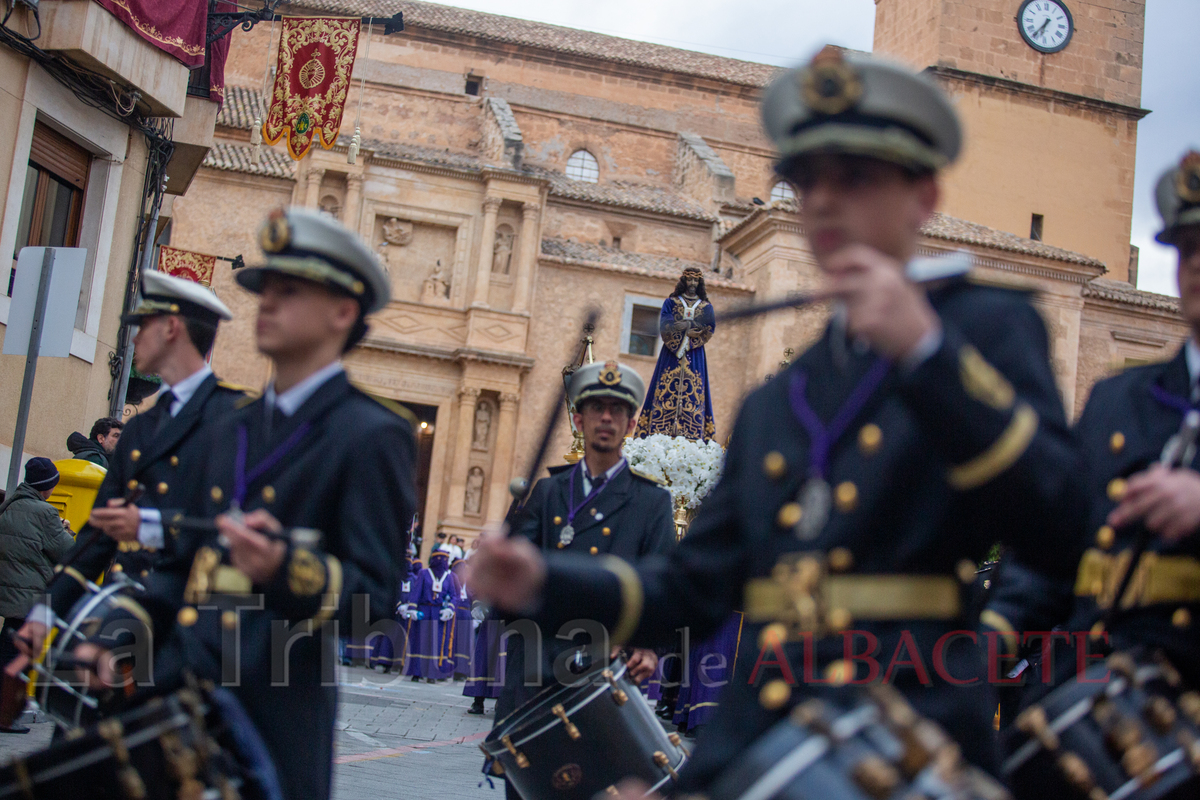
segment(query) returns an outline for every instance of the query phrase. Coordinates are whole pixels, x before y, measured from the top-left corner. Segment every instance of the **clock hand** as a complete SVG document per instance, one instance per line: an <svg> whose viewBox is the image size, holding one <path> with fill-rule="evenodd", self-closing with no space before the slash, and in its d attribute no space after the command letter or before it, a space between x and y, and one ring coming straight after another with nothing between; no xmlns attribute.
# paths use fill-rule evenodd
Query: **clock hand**
<svg viewBox="0 0 1200 800"><path fill-rule="evenodd" d="M1052 21L1048 16L1047 18L1040 28L1033 34L1033 38L1036 38L1042 35L1042 34L1050 23Z"/></svg>

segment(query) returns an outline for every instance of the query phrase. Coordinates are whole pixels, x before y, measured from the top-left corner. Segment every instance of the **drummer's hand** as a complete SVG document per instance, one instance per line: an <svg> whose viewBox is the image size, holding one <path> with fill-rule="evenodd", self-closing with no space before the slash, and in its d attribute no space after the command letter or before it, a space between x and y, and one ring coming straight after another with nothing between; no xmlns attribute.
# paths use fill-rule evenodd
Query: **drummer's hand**
<svg viewBox="0 0 1200 800"><path fill-rule="evenodd" d="M536 608L538 598L546 579L545 561L532 543L522 536L507 538L504 528L490 527L482 533L480 546L466 563L465 576L468 588L476 598L515 613L529 612Z"/></svg>
<svg viewBox="0 0 1200 800"><path fill-rule="evenodd" d="M652 676L657 668L658 656L653 650L640 648L633 648L627 660L627 675L636 683L640 684Z"/></svg>
<svg viewBox="0 0 1200 800"><path fill-rule="evenodd" d="M78 676L90 688L94 690L116 687L121 683L113 667L113 660L109 651L101 646L86 641L74 649L73 656L77 661L93 664L97 667L93 670L76 669Z"/></svg>
<svg viewBox="0 0 1200 800"><path fill-rule="evenodd" d="M1190 469L1169 469L1161 465L1155 465L1128 478L1125 494L1119 505L1109 515L1107 523L1116 528L1141 520L1145 527L1168 542L1176 542L1200 529L1200 474Z"/></svg>
<svg viewBox="0 0 1200 800"><path fill-rule="evenodd" d="M901 360L913 353L926 335L939 331L941 323L922 289L906 278L903 264L873 248L862 244L849 244L831 255L824 267L828 280L828 293L846 303L848 333L870 343L873 349L890 359Z"/></svg>
<svg viewBox="0 0 1200 800"><path fill-rule="evenodd" d="M269 513L261 508L245 514L240 521L232 516L223 514L216 518L218 532L228 540L231 564L247 576L254 584L264 585L270 582L280 567L288 550L286 544L282 541L264 536L262 532L278 533L282 531L282 524Z"/></svg>
<svg viewBox="0 0 1200 800"><path fill-rule="evenodd" d="M108 500L108 507L93 509L89 518L89 523L100 529L111 538L120 542L130 542L137 541L141 521L139 508L135 505L127 503L124 499L118 498Z"/></svg>

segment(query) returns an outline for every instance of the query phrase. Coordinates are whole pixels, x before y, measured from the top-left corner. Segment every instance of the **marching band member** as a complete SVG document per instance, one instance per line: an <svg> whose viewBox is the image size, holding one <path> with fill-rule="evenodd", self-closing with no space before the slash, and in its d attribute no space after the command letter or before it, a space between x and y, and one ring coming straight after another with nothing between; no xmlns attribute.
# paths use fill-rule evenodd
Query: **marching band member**
<svg viewBox="0 0 1200 800"><path fill-rule="evenodd" d="M140 577L155 564L165 543L160 510L184 507L201 483L199 468L210 426L227 416L246 395L238 388L217 379L206 362L221 320L232 320L232 313L211 289L192 281L150 270L141 279L141 301L125 319L140 326L134 338L134 361L140 373L161 376L164 385L154 406L130 420L111 458L90 518L63 561L69 564L47 584L48 603L33 607L18 635L17 645L23 653L6 668L11 676L27 668L30 657L40 654L42 643L55 615L63 619L86 590L86 581L96 581L115 559L118 567ZM140 483L146 489L136 503L125 503L123 496ZM94 536L99 529L107 536Z"/></svg>
<svg viewBox="0 0 1200 800"><path fill-rule="evenodd" d="M571 617L590 617L607 626L616 642L651 646L668 642L686 624L701 639L741 606L747 622L735 674L749 676L731 684L680 776L679 791L701 791L744 749L804 699L845 697L846 684L884 679L958 742L966 759L993 772L998 768L992 726L995 698L964 619L963 591L992 543L1003 539L1032 564L1051 574L1068 569L1057 556L1083 515L1082 467L1049 363L1046 327L1022 292L973 285L946 260L933 283L929 262L913 262L922 230L939 200L938 171L954 161L961 147L960 125L951 104L931 80L879 59L826 48L808 64L782 75L764 94L764 125L781 153L777 170L797 188L800 220L836 311L822 337L780 375L747 397L735 423L721 480L701 506L684 540L667 555L637 564L540 552L521 537L487 539L469 563L469 581L478 596L553 629Z"/></svg>
<svg viewBox="0 0 1200 800"><path fill-rule="evenodd" d="M333 219L308 209L290 208L271 213L260 234L266 263L238 271L237 282L259 296L256 336L258 350L271 359L274 377L262 397L241 407L215 430L203 467L202 499L186 511L206 519L216 517L216 531L175 518L163 519L173 544L171 557L148 580L147 593L124 612L107 616L100 634L75 650L78 660L95 662L100 679L111 686L117 681L106 649L125 643L106 632L149 623L158 646L156 670L164 659L164 643L187 654L174 658L231 688L264 738L288 799L330 796L336 697L336 629L327 619L348 626L353 607L373 620L389 618L406 565L406 523L416 510L413 473L415 442L410 424L350 384L340 358L367 333L366 316L387 304L390 284L374 255L357 236Z"/></svg>
<svg viewBox="0 0 1200 800"><path fill-rule="evenodd" d="M633 563L650 555L667 553L675 544L671 496L660 484L630 468L622 453L624 438L633 432L645 392L643 380L631 366L612 361L585 365L572 375L568 388L576 429L583 433L584 458L576 464L550 468L550 475L535 484L522 511L511 516L515 520L514 536L543 552L575 554L584 559ZM524 636L508 635L505 683L496 702L495 719L501 720L547 686L555 684L554 671L583 647L602 643L559 639L558 627L542 629L543 660L536 675L526 661ZM636 649L629 658L629 675L639 683L650 677L658 666L654 650ZM515 788L505 783L508 800L520 800ZM607 651L592 660L607 661ZM563 621L587 614L567 614ZM570 609L573 598L564 597ZM474 558L466 563L469 572Z"/></svg>

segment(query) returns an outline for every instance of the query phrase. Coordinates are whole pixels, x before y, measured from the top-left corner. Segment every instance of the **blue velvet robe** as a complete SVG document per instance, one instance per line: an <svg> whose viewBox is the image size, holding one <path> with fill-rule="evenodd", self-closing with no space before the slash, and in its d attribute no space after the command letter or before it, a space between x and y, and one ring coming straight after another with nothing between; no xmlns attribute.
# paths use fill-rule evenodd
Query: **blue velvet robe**
<svg viewBox="0 0 1200 800"><path fill-rule="evenodd" d="M634 435L639 438L657 434L684 437L691 440L710 440L716 435L704 346L711 337L715 328L715 314L711 303L705 300L687 301L681 297L669 297L664 301L660 317L660 333L663 343ZM674 326L690 318L695 325L686 332ZM687 339L687 349L682 359L677 355Z"/></svg>

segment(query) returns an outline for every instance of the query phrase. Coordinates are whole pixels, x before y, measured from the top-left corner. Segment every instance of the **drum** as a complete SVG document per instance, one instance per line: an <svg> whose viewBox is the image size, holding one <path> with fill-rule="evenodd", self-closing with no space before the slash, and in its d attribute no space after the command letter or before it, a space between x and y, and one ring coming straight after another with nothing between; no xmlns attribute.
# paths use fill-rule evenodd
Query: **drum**
<svg viewBox="0 0 1200 800"><path fill-rule="evenodd" d="M846 704L815 698L796 707L791 714L758 739L735 764L723 773L705 797L716 800L870 800L889 798L909 800L1011 800L1006 790L995 780L963 761L957 745L933 722L919 716L899 693L889 686L874 685Z"/></svg>
<svg viewBox="0 0 1200 800"><path fill-rule="evenodd" d="M688 755L677 734L667 734L637 687L626 675L626 664L617 659L602 670L596 671L573 686L550 686L499 722L480 747L485 755L501 767L501 772L525 800L590 800L598 793L616 794L615 784L626 778L638 778L662 794L667 794Z"/></svg>
<svg viewBox="0 0 1200 800"><path fill-rule="evenodd" d="M1004 764L1004 773L1017 795L1118 800L1177 800L1200 797L1200 693L1183 687L1177 670L1159 653L1141 650L1115 653L1049 694L1041 703L1022 711L1009 734L1011 755Z"/></svg>
<svg viewBox="0 0 1200 800"><path fill-rule="evenodd" d="M206 798L253 800L282 800L278 780L261 739L230 692L211 687L205 690L185 689L168 696L155 698L121 715L105 719L88 728L72 731L67 738L31 755L14 758L0 769L0 799L77 800L85 797L94 800L199 800Z"/></svg>
<svg viewBox="0 0 1200 800"><path fill-rule="evenodd" d="M56 619L51 642L43 662L34 667L37 673L36 697L43 711L66 730L95 723L101 718L97 710L106 698L90 690L80 678L75 668L73 654L75 647L96 633L100 624L107 613L125 602L125 595L143 592L142 586L123 572L109 572L106 584L102 587L89 583L88 590L77 602L66 620Z"/></svg>

